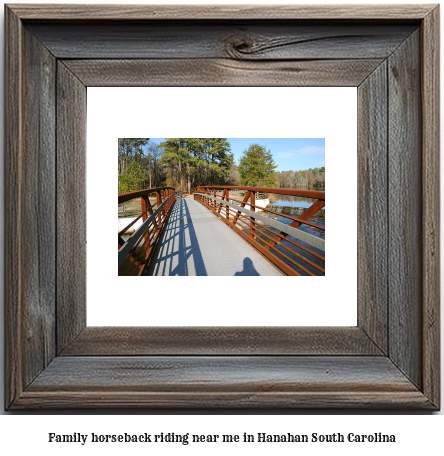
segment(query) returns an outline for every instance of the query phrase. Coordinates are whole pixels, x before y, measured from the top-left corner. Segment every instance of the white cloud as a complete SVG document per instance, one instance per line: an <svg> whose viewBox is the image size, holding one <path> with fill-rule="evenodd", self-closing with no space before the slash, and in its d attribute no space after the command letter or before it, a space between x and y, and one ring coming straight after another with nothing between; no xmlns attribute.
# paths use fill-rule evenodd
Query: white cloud
<svg viewBox="0 0 444 456"><path fill-rule="evenodd" d="M301 149L293 152L294 151L281 152L277 154L278 157L283 158L291 158L304 156L309 155L313 155L324 154L325 152L325 148L321 146L309 146Z"/></svg>
<svg viewBox="0 0 444 456"><path fill-rule="evenodd" d="M286 152L283 152L277 153L277 156L281 158L290 158L294 156L295 154L295 152L291 152L290 151Z"/></svg>

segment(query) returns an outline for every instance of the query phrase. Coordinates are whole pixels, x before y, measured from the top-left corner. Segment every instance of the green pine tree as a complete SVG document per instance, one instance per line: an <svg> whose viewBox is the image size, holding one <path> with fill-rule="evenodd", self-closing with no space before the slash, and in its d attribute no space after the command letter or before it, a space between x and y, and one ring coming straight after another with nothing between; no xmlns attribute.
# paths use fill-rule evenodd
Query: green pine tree
<svg viewBox="0 0 444 456"><path fill-rule="evenodd" d="M252 144L248 149L244 151L239 163L238 170L241 176L241 184L248 186L263 187L276 187L276 180L274 172L276 168L271 152L264 147L257 144Z"/></svg>
<svg viewBox="0 0 444 456"><path fill-rule="evenodd" d="M228 179L230 167L233 162L233 155L230 151L230 143L224 138L167 138L160 146L163 150L161 161L169 168L169 173L170 177L175 177L176 181L180 183L179 187L184 191L190 192L195 186L205 184L224 184Z"/></svg>
<svg viewBox="0 0 444 456"><path fill-rule="evenodd" d="M147 177L143 171L138 163L134 161L129 165L127 169L127 173L123 173L119 174L118 178L119 190L118 188L119 194L139 190L146 188L146 179Z"/></svg>

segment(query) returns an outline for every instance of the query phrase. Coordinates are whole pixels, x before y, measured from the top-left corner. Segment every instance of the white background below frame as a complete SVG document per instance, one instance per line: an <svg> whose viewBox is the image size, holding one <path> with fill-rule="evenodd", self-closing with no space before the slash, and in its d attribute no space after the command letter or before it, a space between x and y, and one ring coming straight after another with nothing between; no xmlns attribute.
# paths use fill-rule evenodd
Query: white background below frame
<svg viewBox="0 0 444 456"><path fill-rule="evenodd" d="M87 159L87 326L355 326L357 321L357 89L352 87L318 88L269 87L91 88L87 89L88 114ZM117 216L117 138L134 137L326 138L326 277L118 277L115 243ZM297 161L289 169L298 169Z"/></svg>

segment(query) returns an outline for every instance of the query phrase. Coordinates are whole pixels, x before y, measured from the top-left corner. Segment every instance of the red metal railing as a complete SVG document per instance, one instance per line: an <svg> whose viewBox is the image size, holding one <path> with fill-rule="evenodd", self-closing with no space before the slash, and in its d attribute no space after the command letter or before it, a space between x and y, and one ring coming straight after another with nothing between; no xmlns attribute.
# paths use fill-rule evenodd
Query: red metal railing
<svg viewBox="0 0 444 456"><path fill-rule="evenodd" d="M119 275L146 275L158 242L165 227L172 209L176 200L176 193L174 188L168 187L160 187L126 193L118 195L118 203L120 204L139 197L141 201L141 214L118 233ZM126 241L122 237L132 228L141 220L142 224Z"/></svg>
<svg viewBox="0 0 444 456"><path fill-rule="evenodd" d="M194 198L210 210L281 271L287 275L325 275L325 227L311 220L325 205L325 192L321 191L300 190L273 188L234 186L202 186L194 189ZM285 214L256 205L256 193L264 193L279 194L314 199L313 204L297 217ZM299 228L303 225L324 234L316 237ZM234 199L229 196L232 191L246 192L243 199Z"/></svg>

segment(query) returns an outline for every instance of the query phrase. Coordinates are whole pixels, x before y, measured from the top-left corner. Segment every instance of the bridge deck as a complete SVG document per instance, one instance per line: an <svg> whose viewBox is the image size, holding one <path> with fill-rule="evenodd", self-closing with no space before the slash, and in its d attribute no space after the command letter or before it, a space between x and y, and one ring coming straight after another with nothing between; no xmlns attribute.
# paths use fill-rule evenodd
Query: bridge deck
<svg viewBox="0 0 444 456"><path fill-rule="evenodd" d="M203 206L191 198L184 198L177 201L171 215L167 226L160 242L157 258L153 261L148 274L160 276L281 276L280 272L259 254L238 235Z"/></svg>

